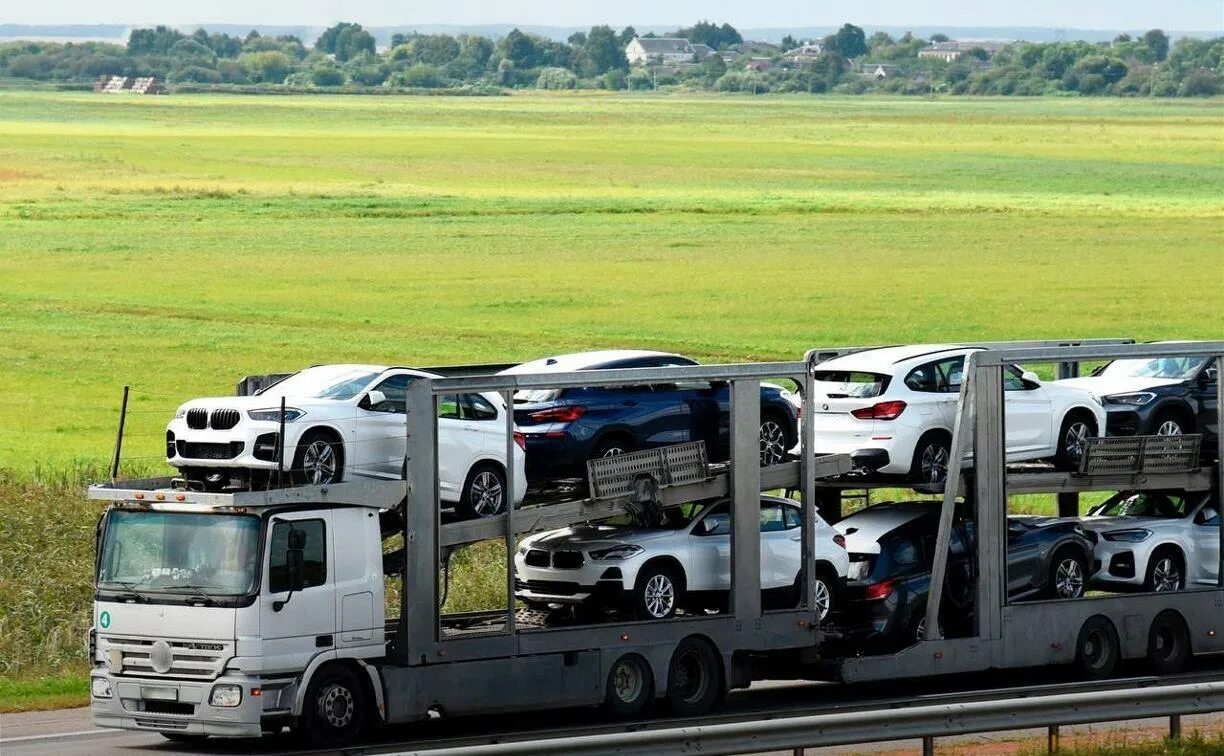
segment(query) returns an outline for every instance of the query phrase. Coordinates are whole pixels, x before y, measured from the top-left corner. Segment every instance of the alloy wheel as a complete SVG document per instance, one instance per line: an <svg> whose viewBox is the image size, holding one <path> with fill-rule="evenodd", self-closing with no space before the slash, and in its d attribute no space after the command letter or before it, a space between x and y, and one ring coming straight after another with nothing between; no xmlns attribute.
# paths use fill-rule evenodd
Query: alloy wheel
<svg viewBox="0 0 1224 756"><path fill-rule="evenodd" d="M818 620L822 621L826 619L831 607L831 594L828 586L825 581L821 579L817 579L814 584L814 608L817 614Z"/></svg>
<svg viewBox="0 0 1224 756"><path fill-rule="evenodd" d="M1084 576L1079 561L1072 558L1066 558L1061 561L1056 569L1055 582L1056 595L1060 598L1078 598L1083 594Z"/></svg>
<svg viewBox="0 0 1224 756"><path fill-rule="evenodd" d="M658 618L664 618L672 612L675 604L675 588L671 581L666 575L657 574L650 577L644 589L644 597L645 607L649 615Z"/></svg>
<svg viewBox="0 0 1224 756"><path fill-rule="evenodd" d="M315 440L308 445L303 453L302 462L303 472L310 483L317 485L327 484L333 481L336 471L337 463L335 451L331 444L323 440Z"/></svg>
<svg viewBox="0 0 1224 756"><path fill-rule="evenodd" d="M946 478L949 458L948 450L943 446L936 444L929 444L924 450L920 460L920 468L923 480L930 483L940 483Z"/></svg>
<svg viewBox="0 0 1224 756"><path fill-rule="evenodd" d="M1153 591L1158 592L1175 591L1179 589L1181 578L1180 571L1174 560L1169 557L1161 557L1153 569Z"/></svg>
<svg viewBox="0 0 1224 756"><path fill-rule="evenodd" d="M486 470L477 474L471 483L470 494L472 510L482 517L486 517L498 514L502 510L504 495L504 490L500 479L494 472Z"/></svg>
<svg viewBox="0 0 1224 756"><path fill-rule="evenodd" d="M766 466L778 464L784 459L786 450L786 435L781 425L773 419L762 421L760 428L760 461L762 466Z"/></svg>
<svg viewBox="0 0 1224 756"><path fill-rule="evenodd" d="M1086 449L1091 432L1087 423L1082 421L1073 421L1068 427L1063 442L1066 455L1068 459L1077 462L1081 460Z"/></svg>
<svg viewBox="0 0 1224 756"><path fill-rule="evenodd" d="M1175 420L1164 420L1158 427L1156 431L1156 435L1161 436L1178 436L1183 435L1183 430L1180 424Z"/></svg>

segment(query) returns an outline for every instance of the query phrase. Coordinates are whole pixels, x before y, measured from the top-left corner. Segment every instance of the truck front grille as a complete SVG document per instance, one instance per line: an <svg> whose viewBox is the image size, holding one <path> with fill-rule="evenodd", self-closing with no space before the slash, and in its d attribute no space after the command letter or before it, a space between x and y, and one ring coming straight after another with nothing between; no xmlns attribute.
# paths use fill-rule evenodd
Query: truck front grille
<svg viewBox="0 0 1224 756"><path fill-rule="evenodd" d="M170 648L170 667L162 674L155 669L151 657L156 640L139 638L106 638L104 648L113 673L211 680L219 677L226 663L233 655L233 644L229 642L162 639ZM121 666L115 669L116 662Z"/></svg>

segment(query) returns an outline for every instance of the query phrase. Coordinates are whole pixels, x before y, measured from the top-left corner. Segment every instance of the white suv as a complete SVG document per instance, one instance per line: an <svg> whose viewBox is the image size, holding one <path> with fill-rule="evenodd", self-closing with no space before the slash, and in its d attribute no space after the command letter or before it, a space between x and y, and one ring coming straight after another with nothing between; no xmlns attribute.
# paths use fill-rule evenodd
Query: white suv
<svg viewBox="0 0 1224 756"><path fill-rule="evenodd" d="M282 396L286 403L284 468L294 482L324 484L359 477L403 479L407 428L405 414L406 390L413 378L441 376L405 368L344 364L311 367L294 374L254 395L194 399L181 405L166 430L166 459L189 479L213 488L227 485L231 477L272 479L278 467L277 440ZM438 475L441 500L455 505L460 515L467 517L491 516L504 511L506 488L506 420L504 404L498 393L441 396L438 419ZM524 438L515 431L516 504L521 503L526 490Z"/></svg>
<svg viewBox="0 0 1224 756"><path fill-rule="evenodd" d="M724 608L730 586L731 519L728 499L709 503L667 508L662 521L649 527L599 524L578 525L530 536L521 541L515 560L517 597L530 605L589 603L629 607L640 619L665 619L673 616L678 608ZM764 600L786 606L797 605L801 561L801 504L785 497L762 496L760 514L760 574ZM843 537L817 515L813 532L815 561L815 608L823 621L839 598L849 564Z"/></svg>
<svg viewBox="0 0 1224 756"><path fill-rule="evenodd" d="M866 350L827 361L815 367L813 450L817 453L849 453L863 466L884 474L907 475L914 481L936 483L945 478L965 357L979 348L948 345L917 345ZM1105 410L1089 391L1057 383L1043 383L1033 374L1011 364L1004 372L1006 460L1012 462L1052 457L1060 468L1073 469L1078 465L1088 438L1102 433L1105 426Z"/></svg>

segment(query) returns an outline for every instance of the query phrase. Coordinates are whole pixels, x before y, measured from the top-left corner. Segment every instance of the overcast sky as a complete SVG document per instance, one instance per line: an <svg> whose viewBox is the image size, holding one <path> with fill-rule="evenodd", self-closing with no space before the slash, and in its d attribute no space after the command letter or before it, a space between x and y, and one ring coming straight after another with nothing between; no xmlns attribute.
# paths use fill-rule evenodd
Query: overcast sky
<svg viewBox="0 0 1224 756"><path fill-rule="evenodd" d="M1033 26L1054 28L1224 30L1224 0L903 0L860 0L834 3L817 0L665 0L623 0L595 2L591 0L418 0L414 3L389 0L214 0L205 3L158 0L1 0L0 23L39 24L107 23L112 24L143 24L158 22L179 25L206 23L328 25L340 20L352 20L368 26L410 26L414 24L485 24L508 23L566 26L637 24L643 26L687 24L705 18L743 28L825 26L849 21L860 25Z"/></svg>

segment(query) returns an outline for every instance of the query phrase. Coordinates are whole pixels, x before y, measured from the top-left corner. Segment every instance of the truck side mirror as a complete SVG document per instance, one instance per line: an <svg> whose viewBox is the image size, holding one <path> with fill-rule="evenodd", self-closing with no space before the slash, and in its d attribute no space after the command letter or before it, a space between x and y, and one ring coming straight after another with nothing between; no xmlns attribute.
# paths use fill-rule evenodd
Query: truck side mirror
<svg viewBox="0 0 1224 756"><path fill-rule="evenodd" d="M304 571L304 550L307 540L305 531L295 529L290 531L287 538L286 559L286 574L289 592L285 599L273 602L272 608L275 613L281 611L291 598L293 593L303 589L305 580Z"/></svg>

